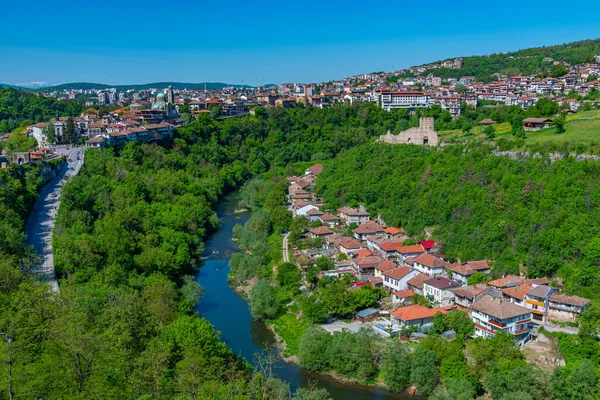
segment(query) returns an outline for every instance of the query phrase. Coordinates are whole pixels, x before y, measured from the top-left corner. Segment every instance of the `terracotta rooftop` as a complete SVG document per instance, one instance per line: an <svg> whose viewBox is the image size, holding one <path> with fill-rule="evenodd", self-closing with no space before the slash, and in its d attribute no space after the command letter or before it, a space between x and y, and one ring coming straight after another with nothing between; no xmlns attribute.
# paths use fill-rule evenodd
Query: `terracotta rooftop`
<svg viewBox="0 0 600 400"><path fill-rule="evenodd" d="M410 268L406 266L402 266L404 267L400 267L384 272L383 271L383 275L388 276L394 279L399 280L403 278L411 272L411 268Z"/></svg>
<svg viewBox="0 0 600 400"><path fill-rule="evenodd" d="M347 249L357 249L362 247L361 243L351 238L346 237L342 240L341 240L339 244L343 247Z"/></svg>
<svg viewBox="0 0 600 400"><path fill-rule="evenodd" d="M373 221L367 221L362 224L355 229L354 232L361 235L364 234L372 234L384 231L382 227L380 225Z"/></svg>
<svg viewBox="0 0 600 400"><path fill-rule="evenodd" d="M528 292L532 289L532 285L520 285L518 286L517 286L506 288L502 290L503 294L508 295L506 296L512 297L519 300L523 300Z"/></svg>
<svg viewBox="0 0 600 400"><path fill-rule="evenodd" d="M427 275L420 273L419 274L412 278L407 282L407 284L422 290L423 288L423 283L426 279L427 280L431 278Z"/></svg>
<svg viewBox="0 0 600 400"><path fill-rule="evenodd" d="M413 297L415 294L413 290L401 290L403 291L398 291L394 292L394 294L397 298L401 299L406 298Z"/></svg>
<svg viewBox="0 0 600 400"><path fill-rule="evenodd" d="M399 247L397 251L402 254L423 253L425 252L424 247L423 249L422 245L419 244L417 245L403 246Z"/></svg>
<svg viewBox="0 0 600 400"><path fill-rule="evenodd" d="M322 226L320 226L310 231L312 234L320 236L329 235L333 234L334 232L326 227Z"/></svg>
<svg viewBox="0 0 600 400"><path fill-rule="evenodd" d="M400 228L393 227L389 227L385 229L384 228L384 232L391 235L394 235L405 232Z"/></svg>
<svg viewBox="0 0 600 400"><path fill-rule="evenodd" d="M449 263L441 259L430 254L425 253L420 255L415 258L415 262L432 268L446 268L451 267Z"/></svg>
<svg viewBox="0 0 600 400"><path fill-rule="evenodd" d="M396 318L405 321L419 320L420 319L431 318L439 312L446 313L445 309L437 308L431 309L421 305L410 305L410 306L399 308L390 313Z"/></svg>
<svg viewBox="0 0 600 400"><path fill-rule="evenodd" d="M501 278L488 282L489 287L490 286L494 286L500 288L504 288L513 285L515 285L523 281L523 278L514 275L510 275L505 277Z"/></svg>
<svg viewBox="0 0 600 400"><path fill-rule="evenodd" d="M473 285L460 287L452 290L452 292L456 295L460 297L466 297L464 298L474 299L478 295L486 290L487 286L484 284L480 284L476 285Z"/></svg>

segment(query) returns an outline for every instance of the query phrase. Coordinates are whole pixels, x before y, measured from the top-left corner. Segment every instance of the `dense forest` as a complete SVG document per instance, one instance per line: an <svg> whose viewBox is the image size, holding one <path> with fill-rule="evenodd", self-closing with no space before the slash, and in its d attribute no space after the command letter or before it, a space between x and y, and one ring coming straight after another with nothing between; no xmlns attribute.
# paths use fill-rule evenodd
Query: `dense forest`
<svg viewBox="0 0 600 400"><path fill-rule="evenodd" d="M63 116L78 116L83 110L82 106L77 102L65 100L57 100L53 98L40 96L12 88L0 89L0 134L12 131L19 127L24 127L36 123L50 120L58 115Z"/></svg>
<svg viewBox="0 0 600 400"><path fill-rule="evenodd" d="M318 191L333 209L342 205L356 206L363 203L373 214L380 213L389 224L400 226L416 238L424 235L424 228L434 228L433 235L442 245L445 257L451 260L459 258L463 260L484 259L494 260L496 274L519 273L522 264L529 276L561 276L571 292L590 297L597 297L600 287L599 256L600 213L599 209L600 165L597 161L578 162L571 158L552 162L546 157L517 160L491 155L492 149L485 146L470 147L449 146L441 150L415 146L391 146L380 144L368 144L357 148L328 163L318 181Z"/></svg>
<svg viewBox="0 0 600 400"><path fill-rule="evenodd" d="M571 64L576 64L594 61L594 55L600 54L600 39L587 40L560 45L532 48L501 54L494 54L486 56L475 56L463 57L463 69L443 69L445 68L427 70L424 74L432 73L443 78L459 78L463 76L475 76L481 81L489 81L492 75L496 73L507 75L536 75L557 77L565 74L569 71L561 66L554 66L552 62L547 62L543 59L547 57L554 60Z"/></svg>

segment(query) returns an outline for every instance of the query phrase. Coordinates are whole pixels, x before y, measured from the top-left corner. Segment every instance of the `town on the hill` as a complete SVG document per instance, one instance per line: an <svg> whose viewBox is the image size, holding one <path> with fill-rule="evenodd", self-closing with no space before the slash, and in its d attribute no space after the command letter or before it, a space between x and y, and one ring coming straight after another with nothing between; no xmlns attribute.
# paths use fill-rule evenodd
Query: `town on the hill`
<svg viewBox="0 0 600 400"><path fill-rule="evenodd" d="M195 90L164 88L119 91L115 88L103 89L68 89L40 92L40 96L78 101L90 108L77 118L69 119L59 116L49 121L43 121L28 127L29 136L36 139L39 147L35 152L12 154L12 161L16 163L40 160L52 155L53 144L82 142L88 147L122 146L129 141L155 141L172 137L174 127L186 123L202 114L209 114L217 118L237 117L255 113L257 107L275 107L292 108L301 103L324 109L335 104L375 103L384 110L405 110L409 112L436 107L453 119L459 118L465 106L472 107L518 106L525 110L535 106L540 99L550 99L556 102L564 112L573 113L597 104L600 91L600 54L596 54L593 62L574 64L545 57L542 63L557 76L525 75L508 75L497 72L479 81L476 76L444 77L437 76L436 71L453 71L452 75L459 76L463 66L463 59L459 58L391 72L370 73L317 84L287 83L262 87L231 86L216 90ZM442 142L433 129L433 122L423 121L425 125L401 135L393 135L391 131L380 139L385 142L436 145ZM525 118L520 123L524 131L534 131L552 127L555 121L545 116ZM487 118L477 121L480 126L496 125L496 121ZM493 56L513 60L513 56L501 53ZM7 140L12 133L0 134L0 140ZM70 125L73 137L65 137Z"/></svg>

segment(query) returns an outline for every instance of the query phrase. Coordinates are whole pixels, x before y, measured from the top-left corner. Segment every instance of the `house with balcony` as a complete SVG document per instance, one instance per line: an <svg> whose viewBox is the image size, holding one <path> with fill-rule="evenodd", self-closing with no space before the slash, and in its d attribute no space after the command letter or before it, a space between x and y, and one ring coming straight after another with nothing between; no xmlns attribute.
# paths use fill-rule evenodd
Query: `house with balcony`
<svg viewBox="0 0 600 400"><path fill-rule="evenodd" d="M553 293L549 296L548 307L548 318L568 322L575 321L582 311L590 305L590 300L588 299L577 296L570 296L558 293Z"/></svg>
<svg viewBox="0 0 600 400"><path fill-rule="evenodd" d="M474 324L475 332L475 336L487 338L494 336L498 331L502 330L509 334L514 335L517 340L522 344L529 338L531 319L531 310L500 298L484 295L472 304L471 318Z"/></svg>
<svg viewBox="0 0 600 400"><path fill-rule="evenodd" d="M398 268L398 265L395 264L387 260L384 260L376 266L374 270L374 276L377 277L382 277L383 279L383 274L394 269Z"/></svg>
<svg viewBox="0 0 600 400"><path fill-rule="evenodd" d="M459 283L448 279L444 277L436 277L423 281L424 289L424 295L434 304L441 306L451 306L454 302L454 294L451 290L463 286Z"/></svg>
<svg viewBox="0 0 600 400"><path fill-rule="evenodd" d="M531 309L533 322L543 323L547 321L549 297L557 290L546 285L536 285L525 295L525 308Z"/></svg>
<svg viewBox="0 0 600 400"><path fill-rule="evenodd" d="M359 255L358 257L352 260L352 265L354 269L356 275L359 279L364 280L368 280L372 276L374 276L374 271L376 266L384 260L380 257L375 255L369 255L362 257Z"/></svg>
<svg viewBox="0 0 600 400"><path fill-rule="evenodd" d="M532 285L518 285L502 289L503 295L505 299L515 304L525 307L526 305L525 299L527 294L533 287Z"/></svg>
<svg viewBox="0 0 600 400"><path fill-rule="evenodd" d="M396 251L398 254L400 262L414 267L413 264L408 264L406 261L411 258L414 258L423 254L425 250L422 245L418 244L417 245L401 246L396 249Z"/></svg>

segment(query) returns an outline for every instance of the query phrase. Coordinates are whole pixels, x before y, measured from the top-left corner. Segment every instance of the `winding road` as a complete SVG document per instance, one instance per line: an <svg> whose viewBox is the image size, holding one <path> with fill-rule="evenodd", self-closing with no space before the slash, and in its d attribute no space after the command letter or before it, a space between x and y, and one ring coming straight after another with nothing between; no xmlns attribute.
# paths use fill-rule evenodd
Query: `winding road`
<svg viewBox="0 0 600 400"><path fill-rule="evenodd" d="M72 160L66 164L58 174L56 178L50 182L42 189L26 226L27 244L32 246L42 262L33 269L33 272L38 275L44 280L51 284L54 291L59 291L59 287L55 272L53 252L52 249L52 232L54 228L56 217L60 203L60 191L63 185L72 177L78 174L80 169L83 164L84 152L84 148L76 148L69 153L68 159Z"/></svg>

